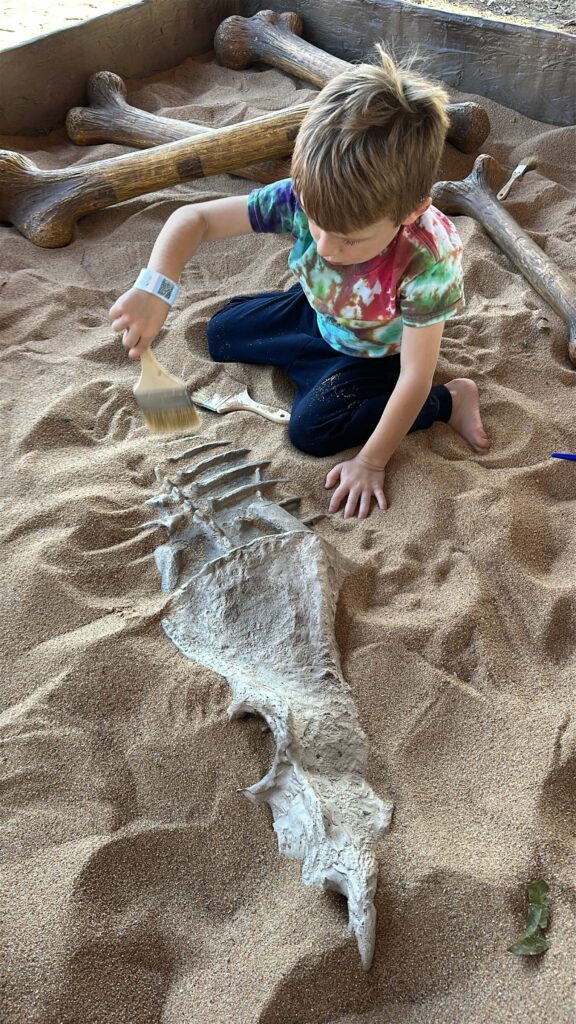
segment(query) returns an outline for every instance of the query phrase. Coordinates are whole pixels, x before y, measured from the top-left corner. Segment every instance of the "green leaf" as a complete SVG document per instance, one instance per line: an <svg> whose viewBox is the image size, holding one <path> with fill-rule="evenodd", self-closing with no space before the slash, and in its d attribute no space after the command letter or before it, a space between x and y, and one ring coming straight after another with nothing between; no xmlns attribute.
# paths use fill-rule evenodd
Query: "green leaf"
<svg viewBox="0 0 576 1024"><path fill-rule="evenodd" d="M528 914L525 929L516 941L508 950L515 955L535 955L545 952L551 944L543 935L543 931L549 924L549 902L548 898L549 886L542 880L536 880L528 884Z"/></svg>
<svg viewBox="0 0 576 1024"><path fill-rule="evenodd" d="M548 905L548 899L549 887L545 881L541 880L536 880L527 884L528 898L530 904L539 904Z"/></svg>
<svg viewBox="0 0 576 1024"><path fill-rule="evenodd" d="M530 921L530 913L533 908L538 908L540 912L540 918L539 925L541 929L545 929L548 925L549 919L549 899L548 901L549 886L542 880L537 880L528 884L529 914Z"/></svg>
<svg viewBox="0 0 576 1024"><path fill-rule="evenodd" d="M540 918L539 927L543 930L548 927L549 919L549 908L548 905L537 908L540 914ZM529 915L530 917L530 910Z"/></svg>
<svg viewBox="0 0 576 1024"><path fill-rule="evenodd" d="M526 925L521 937L522 938L526 938L531 935L536 933L540 929L546 926L542 921L542 916L544 912L547 919L547 909L539 906L529 905L528 915Z"/></svg>
<svg viewBox="0 0 576 1024"><path fill-rule="evenodd" d="M518 940L512 946L508 947L508 951L518 956L535 955L545 952L550 946L550 942L543 935L537 934L533 934L525 938L523 936Z"/></svg>

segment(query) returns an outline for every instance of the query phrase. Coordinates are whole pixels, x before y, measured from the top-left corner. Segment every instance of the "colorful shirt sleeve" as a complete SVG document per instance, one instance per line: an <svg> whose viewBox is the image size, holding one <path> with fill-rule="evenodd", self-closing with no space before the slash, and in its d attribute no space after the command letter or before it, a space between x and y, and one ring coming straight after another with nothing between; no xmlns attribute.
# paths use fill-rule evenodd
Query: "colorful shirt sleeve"
<svg viewBox="0 0 576 1024"><path fill-rule="evenodd" d="M407 326L422 327L437 323L453 316L464 306L464 297L461 249L455 249L440 260L432 263L422 272L416 276L401 283L398 292L403 323Z"/></svg>
<svg viewBox="0 0 576 1024"><path fill-rule="evenodd" d="M270 184L252 191L248 197L248 214L253 232L264 233L287 234L294 233L294 222L301 211L296 197L292 188L292 180L288 178Z"/></svg>

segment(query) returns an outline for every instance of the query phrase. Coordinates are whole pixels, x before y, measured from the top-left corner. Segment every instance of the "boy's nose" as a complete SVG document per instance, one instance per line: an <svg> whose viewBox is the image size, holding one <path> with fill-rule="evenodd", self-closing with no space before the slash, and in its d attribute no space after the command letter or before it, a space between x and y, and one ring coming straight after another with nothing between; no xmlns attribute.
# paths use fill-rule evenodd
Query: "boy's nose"
<svg viewBox="0 0 576 1024"><path fill-rule="evenodd" d="M337 254L337 248L332 239L324 233L322 232L319 237L316 244L318 253L322 258L333 259Z"/></svg>

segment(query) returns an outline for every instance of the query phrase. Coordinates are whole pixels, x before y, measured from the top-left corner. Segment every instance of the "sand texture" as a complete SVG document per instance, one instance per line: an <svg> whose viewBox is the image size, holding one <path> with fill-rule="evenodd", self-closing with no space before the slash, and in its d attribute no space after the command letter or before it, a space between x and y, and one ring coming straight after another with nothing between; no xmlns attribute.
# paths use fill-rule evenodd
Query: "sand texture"
<svg viewBox="0 0 576 1024"><path fill-rule="evenodd" d="M221 676L186 659L161 630L162 600L153 553L162 533L143 528L156 485L152 471L166 450L145 428L130 392L137 373L108 326L107 308L135 279L165 218L181 203L248 192L250 183L224 175L130 201L83 219L69 248L39 250L10 227L0 228L2 519L1 871L3 954L0 1019L11 1024L517 1024L574 1021L576 766L574 687L576 466L548 458L552 450L576 451L574 406L576 373L566 359L566 328L469 217L455 218L466 245L467 309L447 324L437 380L470 374L478 383L492 451L479 458L444 424L404 440L390 464L386 482L391 508L360 523L337 516L320 521L314 531L359 566L343 582L335 622L343 669L370 746L367 780L379 797L396 805L390 832L378 841L377 936L373 968L363 972L342 897L300 884L300 865L279 855L268 806L253 806L240 792L267 773L274 747L255 717L228 721L229 690ZM163 364L195 387L232 377L263 402L289 407L292 385L274 369L211 363L205 344L205 322L231 295L290 286L287 238L252 236L206 244L185 270L181 294L156 349ZM487 101L494 131L483 148L509 168L533 153L540 165L514 186L506 206L551 258L575 277L574 130L541 125ZM129 90L134 105L211 125L231 123L312 95L275 71L238 73L192 61ZM301 494L304 514L327 509L324 475L336 460L306 457L289 445L284 428L241 411L222 417L204 412L202 433L250 448L254 459L270 459L269 475L287 479L276 495ZM525 922L526 882L541 876L551 885L551 949L539 960L521 961L505 951ZM48 169L123 153L114 145L77 149L58 132L47 139L1 139ZM447 148L443 178L464 177L474 159Z"/></svg>

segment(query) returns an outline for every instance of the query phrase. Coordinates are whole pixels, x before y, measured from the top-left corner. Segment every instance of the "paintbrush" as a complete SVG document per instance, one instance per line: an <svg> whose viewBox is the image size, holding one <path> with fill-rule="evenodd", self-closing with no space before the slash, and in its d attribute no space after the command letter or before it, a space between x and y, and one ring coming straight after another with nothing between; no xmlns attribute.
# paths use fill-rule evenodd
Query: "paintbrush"
<svg viewBox="0 0 576 1024"><path fill-rule="evenodd" d="M535 167L537 163L537 159L533 156L529 156L517 165L510 177L497 194L497 199L501 201L507 197L514 182L528 170Z"/></svg>
<svg viewBox="0 0 576 1024"><path fill-rule="evenodd" d="M188 394L184 382L165 371L150 350L146 348L141 355L141 374L138 382L133 389L135 397L150 430L155 433L177 432L184 430L196 429L200 423L200 418Z"/></svg>
<svg viewBox="0 0 576 1024"><path fill-rule="evenodd" d="M223 395L207 386L191 392L191 398L195 403L220 415L226 413L239 410L252 412L276 423L288 423L290 419L290 413L285 410L272 407L256 401L251 398L246 388L228 395ZM232 381L226 387L233 388L237 383Z"/></svg>

